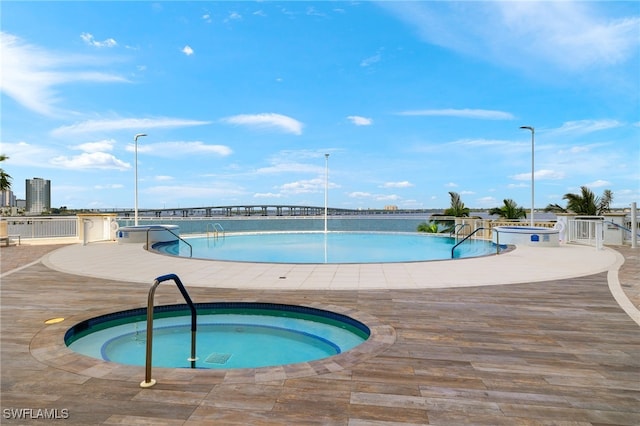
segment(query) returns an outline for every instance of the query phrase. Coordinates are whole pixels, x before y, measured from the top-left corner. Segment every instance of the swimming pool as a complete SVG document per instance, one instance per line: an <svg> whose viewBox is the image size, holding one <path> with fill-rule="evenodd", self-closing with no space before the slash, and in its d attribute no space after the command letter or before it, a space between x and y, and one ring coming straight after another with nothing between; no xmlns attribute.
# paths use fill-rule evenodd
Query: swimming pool
<svg viewBox="0 0 640 426"><path fill-rule="evenodd" d="M160 306L154 309L157 318L154 322L153 347L153 365L157 367L219 369L246 368L256 368L313 361L337 355L353 348L367 340L370 334L369 328L361 322L342 314L308 307L261 303L222 302L214 303L196 304L198 329L196 335L197 358L193 364L190 358L191 320L190 312L185 305ZM146 309L137 309L105 315L81 322L68 330L64 341L71 350L95 358L127 365L145 366L146 324Z"/></svg>
<svg viewBox="0 0 640 426"><path fill-rule="evenodd" d="M280 263L372 263L405 262L452 259L451 250L459 241L452 237L439 236L417 233L347 232L270 232L260 233L228 234L224 236L185 238L192 249L192 258L220 260ZM490 241L471 239L466 241L454 250L454 258L474 257L495 254L496 246ZM156 243L152 248L162 253L177 256L190 257L191 250L185 242Z"/></svg>

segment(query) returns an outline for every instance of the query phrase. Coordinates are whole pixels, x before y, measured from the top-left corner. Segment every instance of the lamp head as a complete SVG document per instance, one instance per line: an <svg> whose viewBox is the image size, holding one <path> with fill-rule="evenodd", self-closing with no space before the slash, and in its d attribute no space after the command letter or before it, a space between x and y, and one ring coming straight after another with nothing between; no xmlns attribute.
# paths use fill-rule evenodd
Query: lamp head
<svg viewBox="0 0 640 426"><path fill-rule="evenodd" d="M520 126L520 129L526 129L531 131L534 132L534 128L530 126Z"/></svg>
<svg viewBox="0 0 640 426"><path fill-rule="evenodd" d="M134 141L137 141L138 138L141 137L147 136L147 134L141 133L140 134L136 134L134 138Z"/></svg>

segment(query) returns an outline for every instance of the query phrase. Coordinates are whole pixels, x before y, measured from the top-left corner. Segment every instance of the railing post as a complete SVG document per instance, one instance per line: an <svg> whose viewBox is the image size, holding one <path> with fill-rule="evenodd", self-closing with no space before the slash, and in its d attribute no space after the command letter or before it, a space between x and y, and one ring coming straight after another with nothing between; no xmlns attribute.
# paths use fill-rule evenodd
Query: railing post
<svg viewBox="0 0 640 426"><path fill-rule="evenodd" d="M638 231L637 222L637 205L634 201L631 205L631 227L630 225L631 233L631 248L637 248L637 235Z"/></svg>
<svg viewBox="0 0 640 426"><path fill-rule="evenodd" d="M603 238L604 228L603 223L602 221L599 221L595 222L595 240L596 250L602 250L603 246Z"/></svg>

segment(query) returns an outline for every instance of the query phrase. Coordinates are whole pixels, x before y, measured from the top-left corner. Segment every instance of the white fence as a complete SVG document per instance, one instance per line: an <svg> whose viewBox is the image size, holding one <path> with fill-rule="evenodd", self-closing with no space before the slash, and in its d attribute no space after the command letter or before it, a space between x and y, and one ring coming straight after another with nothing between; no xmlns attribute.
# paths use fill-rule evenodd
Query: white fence
<svg viewBox="0 0 640 426"><path fill-rule="evenodd" d="M632 243L632 231L640 236L640 223L631 220L631 216L627 213L626 217L613 218L605 217L571 217L566 219L566 241L570 243L585 244L595 246L605 244L618 245ZM38 216L36 217L15 217L1 218L7 222L8 235L19 235L23 239L74 237L83 238L82 221L78 220L80 216ZM485 228L485 232L477 234L480 238L491 239L491 227L502 225L528 225L524 222L516 223L497 219L451 218L455 223L466 225L460 228L461 235L466 235L480 227ZM547 221L545 222L536 222L535 226L554 227L556 221ZM108 220L120 222L121 226L127 224L128 218L117 218L113 217ZM178 224L182 221L192 221L197 218L173 218L172 222ZM631 229L633 221L636 226L636 230ZM612 219L618 222L613 224Z"/></svg>
<svg viewBox="0 0 640 426"><path fill-rule="evenodd" d="M47 238L74 237L78 236L77 222L78 220L76 216L55 217L46 217L10 217L6 219L8 231L9 235L20 235L21 238Z"/></svg>

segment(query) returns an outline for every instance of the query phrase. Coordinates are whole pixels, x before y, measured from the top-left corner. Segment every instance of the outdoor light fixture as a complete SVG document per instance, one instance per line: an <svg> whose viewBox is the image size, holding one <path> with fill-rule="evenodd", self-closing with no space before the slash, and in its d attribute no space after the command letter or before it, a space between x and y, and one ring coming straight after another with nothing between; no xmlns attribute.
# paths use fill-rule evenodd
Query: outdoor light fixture
<svg viewBox="0 0 640 426"><path fill-rule="evenodd" d="M147 136L147 134L141 133L135 135L134 139L135 151L135 155L134 168L135 172L134 180L135 178L134 193L134 225L137 226L138 224L138 146L137 142L139 137Z"/></svg>
<svg viewBox="0 0 640 426"><path fill-rule="evenodd" d="M521 126L520 129L525 129L531 131L531 205L530 220L530 224L533 228L534 224L534 139L535 131L534 127L530 126Z"/></svg>

